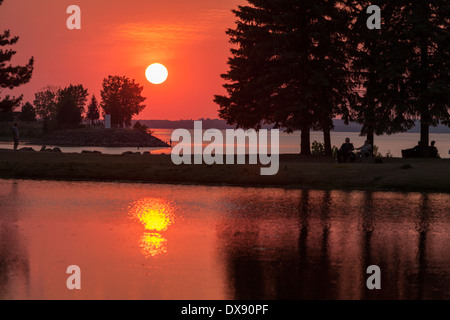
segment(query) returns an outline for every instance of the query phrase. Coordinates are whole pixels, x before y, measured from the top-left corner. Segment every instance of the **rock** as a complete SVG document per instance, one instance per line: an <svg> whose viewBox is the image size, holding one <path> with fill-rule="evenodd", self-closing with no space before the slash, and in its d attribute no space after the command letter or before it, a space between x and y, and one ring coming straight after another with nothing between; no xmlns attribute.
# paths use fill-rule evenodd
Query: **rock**
<svg viewBox="0 0 450 320"><path fill-rule="evenodd" d="M148 151L146 151L142 153L142 155L149 156L152 154Z"/></svg>
<svg viewBox="0 0 450 320"><path fill-rule="evenodd" d="M32 148L30 147L25 147L20 149L17 151L22 151L20 152L27 151L27 152L30 151L34 151L32 152L36 151Z"/></svg>
<svg viewBox="0 0 450 320"><path fill-rule="evenodd" d="M56 147L52 149L51 152L55 152L62 153L61 149L57 147Z"/></svg>

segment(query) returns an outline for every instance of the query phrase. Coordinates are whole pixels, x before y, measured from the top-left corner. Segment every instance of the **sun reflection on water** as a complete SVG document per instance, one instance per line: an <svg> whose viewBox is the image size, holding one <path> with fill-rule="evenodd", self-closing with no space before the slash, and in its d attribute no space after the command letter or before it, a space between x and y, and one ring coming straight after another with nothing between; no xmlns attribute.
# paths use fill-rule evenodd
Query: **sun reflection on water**
<svg viewBox="0 0 450 320"><path fill-rule="evenodd" d="M130 204L129 213L132 218L143 224L145 230L150 231L144 233L140 240L140 246L142 254L146 257L153 257L167 252L167 239L163 237L161 233L167 230L170 225L174 222L174 207L169 203L161 199L153 198L145 198Z"/></svg>
<svg viewBox="0 0 450 320"><path fill-rule="evenodd" d="M166 239L161 235L157 233L146 233L141 237L140 242L140 246L142 254L146 257L153 257L167 252L167 239Z"/></svg>

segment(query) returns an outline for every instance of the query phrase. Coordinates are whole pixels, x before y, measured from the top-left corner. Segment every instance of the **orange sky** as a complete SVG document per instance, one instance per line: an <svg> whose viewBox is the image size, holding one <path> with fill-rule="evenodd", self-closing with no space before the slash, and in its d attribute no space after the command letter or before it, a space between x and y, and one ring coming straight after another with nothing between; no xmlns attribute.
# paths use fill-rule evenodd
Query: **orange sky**
<svg viewBox="0 0 450 320"><path fill-rule="evenodd" d="M10 29L12 34L20 37L19 43L13 47L17 52L12 61L13 65L26 63L29 57L34 56L36 61L34 73L31 82L11 92L4 90L2 94L24 94L24 101L32 101L35 93L47 85L64 87L70 84L82 84L99 99L102 80L109 75L124 75L137 81L144 87L143 96L147 97L146 103L147 107L136 119L180 119L217 118L218 106L213 103L213 95L223 93L221 74L226 72L230 46L225 30L234 26L235 18L230 10L236 8L238 4L246 4L246 0L166 0L162 1L148 0L38 0L6 0L0 7L1 30ZM169 70L169 79L163 85L153 85L145 79L145 68L155 61L164 64ZM67 7L74 4L81 8L82 30L67 30L66 21L69 16L66 12Z"/></svg>

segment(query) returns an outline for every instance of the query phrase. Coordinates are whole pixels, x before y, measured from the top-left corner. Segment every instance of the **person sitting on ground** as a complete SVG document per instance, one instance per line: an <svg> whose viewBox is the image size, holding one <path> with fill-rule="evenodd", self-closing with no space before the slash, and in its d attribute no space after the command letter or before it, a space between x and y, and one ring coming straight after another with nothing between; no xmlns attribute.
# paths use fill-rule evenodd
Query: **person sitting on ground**
<svg viewBox="0 0 450 320"><path fill-rule="evenodd" d="M413 148L412 149L416 154L416 156L420 155L422 151L422 141L418 141L418 144Z"/></svg>
<svg viewBox="0 0 450 320"><path fill-rule="evenodd" d="M435 158L439 158L439 155L438 150L435 146L435 141L431 141L431 146L429 148L429 157Z"/></svg>
<svg viewBox="0 0 450 320"><path fill-rule="evenodd" d="M337 156L338 163L339 162L343 162L347 161L351 159L352 151L355 149L352 143L350 143L350 139L348 138L345 139L345 144L344 142L338 151Z"/></svg>
<svg viewBox="0 0 450 320"><path fill-rule="evenodd" d="M366 140L363 146L360 147L355 150L359 150L360 151L356 154L359 156L370 156L372 153L372 145L371 145L369 140Z"/></svg>

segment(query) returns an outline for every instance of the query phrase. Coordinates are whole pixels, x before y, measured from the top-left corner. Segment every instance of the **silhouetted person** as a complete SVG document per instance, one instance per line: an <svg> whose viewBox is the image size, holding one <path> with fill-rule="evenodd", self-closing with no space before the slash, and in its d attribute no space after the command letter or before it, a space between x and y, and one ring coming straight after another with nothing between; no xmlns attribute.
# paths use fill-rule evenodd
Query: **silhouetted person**
<svg viewBox="0 0 450 320"><path fill-rule="evenodd" d="M14 150L17 150L19 143L19 131L17 125L17 123L14 123L14 125L12 129L13 140L14 144Z"/></svg>
<svg viewBox="0 0 450 320"><path fill-rule="evenodd" d="M338 151L337 158L338 162L344 162L350 160L351 160L352 152L355 149L352 143L350 143L350 140L351 139L347 138L345 139L345 143L343 143L341 147Z"/></svg>
<svg viewBox="0 0 450 320"><path fill-rule="evenodd" d="M404 158L419 157L421 156L422 152L422 142L418 140L418 144L414 147L409 149L403 150L402 151L402 155Z"/></svg>
<svg viewBox="0 0 450 320"><path fill-rule="evenodd" d="M422 149L423 145L422 141L418 141L418 144L413 148L412 149L416 154L416 156L421 156L422 152Z"/></svg>
<svg viewBox="0 0 450 320"><path fill-rule="evenodd" d="M360 147L355 150L359 150L358 155L363 156L370 156L372 152L372 145L371 145L369 140L366 140L363 146Z"/></svg>
<svg viewBox="0 0 450 320"><path fill-rule="evenodd" d="M438 150L435 146L435 141L431 141L431 146L429 148L429 156L433 158L439 158L439 155Z"/></svg>

